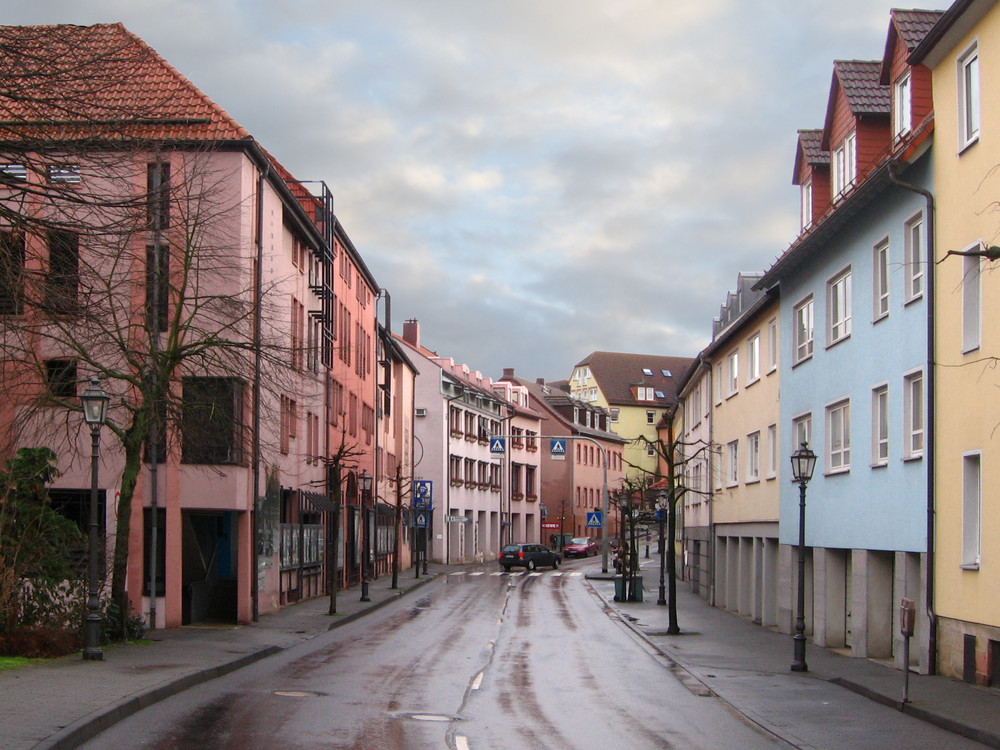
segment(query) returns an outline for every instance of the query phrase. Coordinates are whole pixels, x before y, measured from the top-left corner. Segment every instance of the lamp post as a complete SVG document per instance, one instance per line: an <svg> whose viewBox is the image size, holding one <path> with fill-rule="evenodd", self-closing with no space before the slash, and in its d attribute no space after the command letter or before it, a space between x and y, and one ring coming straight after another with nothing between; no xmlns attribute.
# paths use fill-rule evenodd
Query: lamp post
<svg viewBox="0 0 1000 750"><path fill-rule="evenodd" d="M361 476L363 531L364 537L363 541L362 584L360 602L370 602L369 589L369 567L371 554L370 523L371 519L368 510L368 500L371 495L373 477L365 469Z"/></svg>
<svg viewBox="0 0 1000 750"><path fill-rule="evenodd" d="M656 511L656 515L658 523L659 549L660 554L659 573L659 587L658 598L656 604L662 606L667 604L665 589L665 563L667 555L664 532L664 527L665 517L667 513L667 497L666 493L660 493L658 497L658 506Z"/></svg>
<svg viewBox="0 0 1000 750"><path fill-rule="evenodd" d="M89 515L88 576L88 589L87 612L85 622L83 660L103 660L103 652L100 645L101 619L99 599L98 548L98 469L100 430L106 422L109 397L100 386L98 378L92 376L89 386L81 396L84 421L90 426L92 441L90 506Z"/></svg>
<svg viewBox="0 0 1000 750"><path fill-rule="evenodd" d="M794 653L791 671L807 673L808 669L805 658L805 623L804 616L805 594L805 551L804 544L806 487L812 476L817 458L816 454L808 448L807 442L803 441L800 448L793 453L791 457L793 479L799 486L799 519L797 605L795 631L793 638Z"/></svg>

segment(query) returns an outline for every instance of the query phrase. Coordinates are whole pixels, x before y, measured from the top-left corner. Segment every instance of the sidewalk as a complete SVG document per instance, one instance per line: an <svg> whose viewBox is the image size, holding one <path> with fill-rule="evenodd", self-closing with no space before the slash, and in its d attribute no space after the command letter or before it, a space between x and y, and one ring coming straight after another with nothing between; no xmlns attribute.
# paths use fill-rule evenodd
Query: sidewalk
<svg viewBox="0 0 1000 750"><path fill-rule="evenodd" d="M808 683L789 669L792 658L792 637L755 624L744 618L711 606L678 581L678 619L682 635L666 636L669 620L668 607L655 604L658 597L658 555L643 561L644 603L614 603L614 582L598 572L587 577L595 591L621 619L674 664L688 687L712 692L752 720L781 736L785 721L778 692L809 689ZM989 746L1000 749L1000 691L972 685L946 677L909 674L909 702L902 706L904 713ZM903 693L904 673L885 663L847 656L807 643L808 677L843 687L880 703L900 709ZM762 689L761 675L769 677L767 689Z"/></svg>
<svg viewBox="0 0 1000 750"><path fill-rule="evenodd" d="M5 750L71 750L120 720L149 705L198 684L243 667L352 620L407 593L454 568L431 563L426 574L417 579L412 569L398 574L399 589L391 590L391 575L382 576L369 584L369 603L360 603L360 585L337 593L337 615L328 616L329 598L324 596L286 607L274 614L262 615L257 624L246 626L191 626L150 632L146 638L155 642L149 645L106 646L103 661L83 661L78 654L28 667L0 672L0 746Z"/></svg>

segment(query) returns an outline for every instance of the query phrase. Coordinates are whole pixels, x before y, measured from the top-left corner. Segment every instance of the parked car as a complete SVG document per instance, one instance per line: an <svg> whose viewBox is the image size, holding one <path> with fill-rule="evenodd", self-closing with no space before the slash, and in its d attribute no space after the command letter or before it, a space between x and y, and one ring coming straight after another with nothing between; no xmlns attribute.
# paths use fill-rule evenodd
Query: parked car
<svg viewBox="0 0 1000 750"><path fill-rule="evenodd" d="M538 544L511 544L502 548L499 557L499 563L505 571L510 571L511 567L518 566L526 567L530 572L541 566L550 566L554 569L558 568L561 561L561 556L544 545Z"/></svg>
<svg viewBox="0 0 1000 750"><path fill-rule="evenodd" d="M600 547L596 540L586 537L574 538L563 548L563 553L567 558L574 557L585 557L597 555L600 551Z"/></svg>

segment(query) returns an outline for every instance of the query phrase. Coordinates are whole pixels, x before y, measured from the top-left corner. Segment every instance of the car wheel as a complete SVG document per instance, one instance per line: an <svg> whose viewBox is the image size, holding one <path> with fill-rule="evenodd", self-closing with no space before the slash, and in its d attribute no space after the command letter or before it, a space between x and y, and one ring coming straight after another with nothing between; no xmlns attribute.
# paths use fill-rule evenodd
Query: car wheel
<svg viewBox="0 0 1000 750"><path fill-rule="evenodd" d="M509 573L511 569L511 567L507 565L504 565L503 567L504 571Z"/></svg>
<svg viewBox="0 0 1000 750"><path fill-rule="evenodd" d="M553 561L552 565L553 569L558 569L560 563L559 558L554 558Z"/></svg>
<svg viewBox="0 0 1000 750"><path fill-rule="evenodd" d="M526 566L528 571L533 571L536 569L536 565L534 561L532 560L528 562Z"/></svg>

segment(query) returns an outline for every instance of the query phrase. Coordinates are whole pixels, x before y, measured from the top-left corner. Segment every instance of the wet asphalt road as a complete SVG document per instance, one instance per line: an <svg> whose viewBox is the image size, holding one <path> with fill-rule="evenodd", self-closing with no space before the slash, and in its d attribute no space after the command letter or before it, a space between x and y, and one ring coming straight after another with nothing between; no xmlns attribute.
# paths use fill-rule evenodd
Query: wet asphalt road
<svg viewBox="0 0 1000 750"><path fill-rule="evenodd" d="M151 748L162 750L181 748L390 750L520 748L561 750L627 748L788 748L742 719L717 698L696 696L675 678L667 664L629 631L594 597L580 572L583 562L554 571L504 574L490 568L447 576L376 612L252 666L183 693L134 715L84 746L89 750Z"/></svg>

